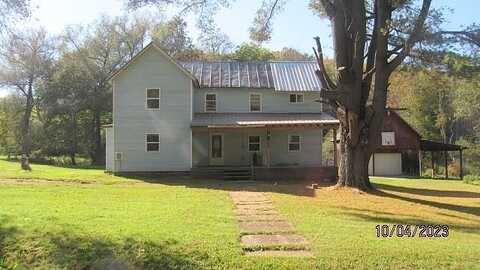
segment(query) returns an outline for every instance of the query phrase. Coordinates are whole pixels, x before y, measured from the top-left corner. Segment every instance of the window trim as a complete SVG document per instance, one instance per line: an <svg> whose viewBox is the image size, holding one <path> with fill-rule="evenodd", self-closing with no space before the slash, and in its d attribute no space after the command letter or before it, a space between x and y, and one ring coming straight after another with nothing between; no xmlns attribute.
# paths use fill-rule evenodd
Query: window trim
<svg viewBox="0 0 480 270"><path fill-rule="evenodd" d="M396 146L396 136L395 131L382 131L381 134L381 146L384 147L392 147ZM383 141L384 141L383 139L383 135L387 133L389 134L393 134L393 144L384 144Z"/></svg>
<svg viewBox="0 0 480 270"><path fill-rule="evenodd" d="M217 112L218 102L218 94L215 92L206 92L204 96L204 112L208 113L211 112L209 113ZM207 95L215 95L215 110L213 111L208 111L207 108Z"/></svg>
<svg viewBox="0 0 480 270"><path fill-rule="evenodd" d="M260 153L261 151L262 146L261 145L262 140L260 135L248 135L248 140L247 144L248 148L248 152L255 153ZM258 151L254 151L250 150L250 137L257 137L259 138L259 142L258 143L254 143L254 144L258 144L259 145L259 149Z"/></svg>
<svg viewBox="0 0 480 270"><path fill-rule="evenodd" d="M303 104L305 100L305 96L304 93L290 93L289 96L289 104ZM295 102L292 102L291 100L291 96L294 95L295 95ZM298 102L298 96L302 96L302 102Z"/></svg>
<svg viewBox="0 0 480 270"><path fill-rule="evenodd" d="M161 104L161 95L162 91L161 88L157 88L149 87L151 88L146 88L145 93L145 109L148 110L157 111L155 110L160 110ZM149 98L148 95L148 90L156 90L158 89L159 94L158 98ZM148 105L148 101L151 100L158 100L159 104L158 108L149 108Z"/></svg>
<svg viewBox="0 0 480 270"><path fill-rule="evenodd" d="M160 152L161 137L159 133L149 132L150 133L145 133L145 139L144 137L145 147L145 152L148 153L153 153ZM149 142L147 141L148 135L158 135L158 142ZM150 144L158 144L158 150L156 151L148 151L148 145Z"/></svg>
<svg viewBox="0 0 480 270"><path fill-rule="evenodd" d="M249 108L249 112L263 112L263 97L262 93L254 92L250 92L249 95L249 105L248 103ZM252 111L252 105L251 107L252 103L251 98L252 95L258 95L260 98L260 110L258 111Z"/></svg>
<svg viewBox="0 0 480 270"><path fill-rule="evenodd" d="M302 136L297 134L290 134L288 135L287 148L288 152L301 152L302 148ZM296 143L291 143L291 137L294 137L292 136L297 136L299 139L298 146L299 144L299 149L297 150L291 150L290 148L290 144L298 144Z"/></svg>

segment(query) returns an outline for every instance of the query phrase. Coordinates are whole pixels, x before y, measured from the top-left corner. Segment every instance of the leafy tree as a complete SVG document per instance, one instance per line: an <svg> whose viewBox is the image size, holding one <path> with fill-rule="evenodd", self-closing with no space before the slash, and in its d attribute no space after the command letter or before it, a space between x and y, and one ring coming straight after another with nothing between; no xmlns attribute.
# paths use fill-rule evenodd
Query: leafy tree
<svg viewBox="0 0 480 270"><path fill-rule="evenodd" d="M220 55L229 53L234 47L232 43L227 35L221 32L220 28L216 26L212 18L206 18L204 22L201 25L201 34L198 39L200 45L200 49L202 49L205 53L213 55Z"/></svg>
<svg viewBox="0 0 480 270"><path fill-rule="evenodd" d="M274 59L279 60L293 60L297 61L304 60L314 60L314 56L299 52L296 49L285 47L279 51L275 51L273 52L274 56Z"/></svg>
<svg viewBox="0 0 480 270"><path fill-rule="evenodd" d="M31 122L33 107L38 104L38 98L37 91L45 81L49 79L53 58L54 46L44 30L30 30L23 32L10 35L3 48L0 52L3 64L0 75L0 81L3 85L14 89L23 97L25 102L21 125L22 165L22 169L31 170L27 159L30 155L32 142L31 135Z"/></svg>
<svg viewBox="0 0 480 270"><path fill-rule="evenodd" d="M28 17L30 14L30 0L0 0L0 33L4 33L6 28L9 23L15 20Z"/></svg>
<svg viewBox="0 0 480 270"><path fill-rule="evenodd" d="M233 53L227 56L227 58L235 60L248 61L253 61L251 60L259 61L273 60L274 56L273 52L268 49L254 44L245 43L241 45L233 52Z"/></svg>

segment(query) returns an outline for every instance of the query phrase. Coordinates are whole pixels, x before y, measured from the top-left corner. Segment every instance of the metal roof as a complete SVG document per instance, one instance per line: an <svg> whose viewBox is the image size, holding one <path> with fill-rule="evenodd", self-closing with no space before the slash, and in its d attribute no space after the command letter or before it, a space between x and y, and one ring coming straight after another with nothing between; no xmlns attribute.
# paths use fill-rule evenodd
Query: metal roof
<svg viewBox="0 0 480 270"><path fill-rule="evenodd" d="M192 127L235 127L258 126L294 125L335 125L339 124L339 120L326 113L196 113L192 121Z"/></svg>
<svg viewBox="0 0 480 270"><path fill-rule="evenodd" d="M196 78L200 88L270 88L276 91L318 91L322 88L319 80L316 76L315 71L318 67L317 63L313 61L271 61L273 62L261 61L248 62L242 61L183 61L178 62Z"/></svg>

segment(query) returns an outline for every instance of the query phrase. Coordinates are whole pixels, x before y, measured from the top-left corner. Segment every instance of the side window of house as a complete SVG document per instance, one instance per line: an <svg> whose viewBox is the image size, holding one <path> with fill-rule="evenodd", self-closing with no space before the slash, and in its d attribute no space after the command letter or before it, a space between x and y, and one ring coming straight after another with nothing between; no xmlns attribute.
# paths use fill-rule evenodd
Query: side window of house
<svg viewBox="0 0 480 270"><path fill-rule="evenodd" d="M262 98L261 94L257 93L251 93L249 98L250 106L250 112L261 112L262 110Z"/></svg>
<svg viewBox="0 0 480 270"><path fill-rule="evenodd" d="M382 146L394 146L395 144L395 133L393 132L382 132L381 137L382 135Z"/></svg>
<svg viewBox="0 0 480 270"><path fill-rule="evenodd" d="M205 112L216 112L217 110L217 95L213 93L207 93L205 96Z"/></svg>
<svg viewBox="0 0 480 270"><path fill-rule="evenodd" d="M299 104L304 102L304 95L302 94L290 94L290 95L289 99L290 103Z"/></svg>
<svg viewBox="0 0 480 270"><path fill-rule="evenodd" d="M151 134L146 134L146 151L149 152L159 152L160 148L160 136L159 134L149 133Z"/></svg>
<svg viewBox="0 0 480 270"><path fill-rule="evenodd" d="M160 107L160 89L156 88L146 89L146 108L149 109L159 109Z"/></svg>
<svg viewBox="0 0 480 270"><path fill-rule="evenodd" d="M288 151L291 152L299 152L301 149L301 139L299 135L289 135L288 140Z"/></svg>
<svg viewBox="0 0 480 270"><path fill-rule="evenodd" d="M259 152L261 148L261 141L260 136L249 136L248 145L249 152Z"/></svg>

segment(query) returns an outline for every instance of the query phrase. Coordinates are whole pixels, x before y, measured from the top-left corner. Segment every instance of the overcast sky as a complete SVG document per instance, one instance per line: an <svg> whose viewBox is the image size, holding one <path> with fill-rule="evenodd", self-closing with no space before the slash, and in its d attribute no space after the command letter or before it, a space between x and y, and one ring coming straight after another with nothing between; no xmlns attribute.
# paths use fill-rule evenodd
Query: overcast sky
<svg viewBox="0 0 480 270"><path fill-rule="evenodd" d="M320 36L324 44L326 55L332 55L332 47L330 37L330 28L327 20L322 20L308 9L308 0L290 0L285 9L275 20L273 39L265 45L272 49L280 49L284 47L291 47L303 52L311 53L314 36ZM89 24L101 15L118 16L127 12L124 7L123 0L32 0L34 8L33 15L28 24L33 25L39 25L44 27L53 34L60 34L65 26L73 24ZM239 44L248 41L248 28L252 22L255 11L261 2L260 0L237 0L230 9L221 10L216 17L216 21L222 31L228 35L235 44ZM480 9L480 0L433 0L433 7L444 7L452 9L452 14L448 15L448 23L444 26L449 29L455 29L462 25L467 25L478 20L476 12ZM194 18L187 18L190 34L195 38L198 34L194 26ZM0 89L0 97L6 93Z"/></svg>

